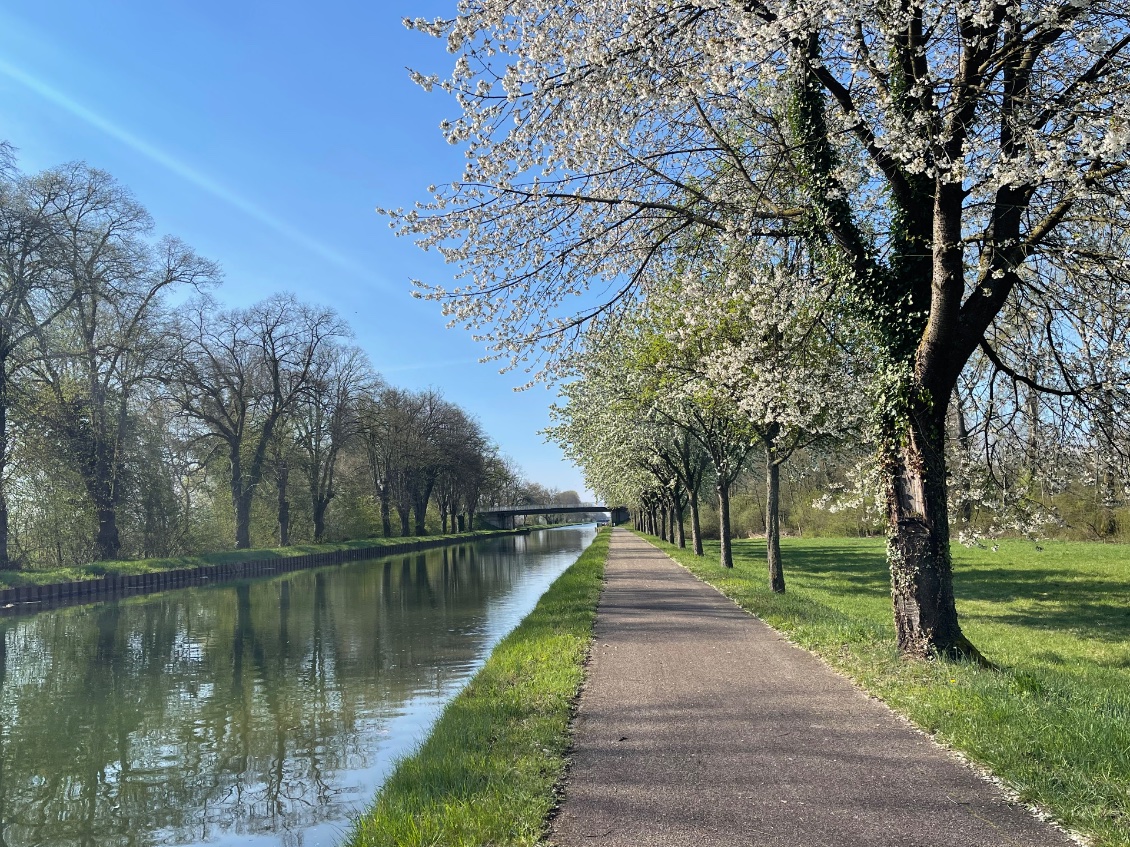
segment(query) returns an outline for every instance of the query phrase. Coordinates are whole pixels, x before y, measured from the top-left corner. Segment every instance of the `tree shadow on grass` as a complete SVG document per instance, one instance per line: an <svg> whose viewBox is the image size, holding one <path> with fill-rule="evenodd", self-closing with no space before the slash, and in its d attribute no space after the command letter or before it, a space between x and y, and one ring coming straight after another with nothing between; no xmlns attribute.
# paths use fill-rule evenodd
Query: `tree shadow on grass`
<svg viewBox="0 0 1130 847"><path fill-rule="evenodd" d="M790 591L777 595L769 590L767 578L762 580L757 573L765 568L765 548L763 540L736 540L734 545L735 571L727 572L717 564L717 544L707 546L706 555L695 563L709 579L732 577L739 582L730 586L729 592L735 601L774 626L782 626L789 632L813 624L843 633L851 632L863 640L872 641L889 637L889 633L878 631L873 620L847 613L808 595ZM846 558L841 550L818 547L801 551L793 543L783 552L786 580L800 573L822 579L819 590L827 594L849 597L867 594L883 597L889 593L889 582L881 553L876 561L874 550L848 550Z"/></svg>
<svg viewBox="0 0 1130 847"><path fill-rule="evenodd" d="M889 594L890 578L883 549L849 545L838 547L825 544L812 545L794 539L782 552L787 577L790 570L820 577L831 577L845 586L840 588L833 585L821 586L822 590L844 595L862 591L882 595Z"/></svg>
<svg viewBox="0 0 1130 847"><path fill-rule="evenodd" d="M1082 637L1109 642L1130 641L1130 586L1124 581L1056 566L992 566L959 563L955 573L955 591L958 601L977 601L993 603L994 611L990 614L962 611L961 618L983 622L1000 623L1032 629L1070 631ZM790 570L823 579L819 589L833 595L846 596L858 593L884 595L889 592L889 577L883 549L857 545L809 544L794 539L783 552L787 577ZM756 548L742 550L742 558L752 560Z"/></svg>
<svg viewBox="0 0 1130 847"><path fill-rule="evenodd" d="M1040 630L1065 630L1087 638L1105 641L1125 641L1130 638L1130 587L1123 582L1096 576L1066 572L1062 569L1029 567L1019 568L977 566L958 576L955 587L958 599L994 603L994 611L990 614L965 613L965 617L974 620L1020 626Z"/></svg>

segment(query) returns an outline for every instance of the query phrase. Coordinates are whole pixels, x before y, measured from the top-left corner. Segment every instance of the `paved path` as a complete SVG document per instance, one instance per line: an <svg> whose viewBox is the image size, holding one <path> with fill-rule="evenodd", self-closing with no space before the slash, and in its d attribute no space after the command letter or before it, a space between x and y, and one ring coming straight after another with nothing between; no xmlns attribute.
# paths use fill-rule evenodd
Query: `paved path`
<svg viewBox="0 0 1130 847"><path fill-rule="evenodd" d="M1073 844L1065 836L1009 803L992 787L926 737L906 726L879 702L860 693L845 680L629 532L614 531L590 667L576 723L575 750L564 803L550 838L555 844L648 847L695 847L747 845L762 847L1045 847Z"/></svg>

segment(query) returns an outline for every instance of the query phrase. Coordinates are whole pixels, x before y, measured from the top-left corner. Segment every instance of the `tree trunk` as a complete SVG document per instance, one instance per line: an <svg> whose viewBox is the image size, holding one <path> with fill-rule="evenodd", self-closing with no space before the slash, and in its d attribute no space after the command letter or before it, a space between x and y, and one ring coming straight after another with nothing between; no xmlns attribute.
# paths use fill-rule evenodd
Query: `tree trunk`
<svg viewBox="0 0 1130 847"><path fill-rule="evenodd" d="M677 500L673 511L673 519L675 522L674 530L675 529L677 545L680 549L686 549L686 541L684 523L684 512L685 504L680 504Z"/></svg>
<svg viewBox="0 0 1130 847"><path fill-rule="evenodd" d="M730 500L729 483L719 480L717 487L720 517L720 564L726 568L733 568L733 560L731 544L730 507Z"/></svg>
<svg viewBox="0 0 1130 847"><path fill-rule="evenodd" d="M276 470L278 521L278 542L280 546L289 546L290 542L289 534L290 514L290 506L287 496L289 477L289 469L287 461L281 460Z"/></svg>
<svg viewBox="0 0 1130 847"><path fill-rule="evenodd" d="M667 514L668 511L665 505L658 508L659 522L659 536L662 541L667 542L668 540L668 535L667 531L668 527Z"/></svg>
<svg viewBox="0 0 1130 847"><path fill-rule="evenodd" d="M251 547L250 536L250 518L252 497L250 492L237 493L233 490L233 504L235 512L235 543L236 549L247 549Z"/></svg>
<svg viewBox="0 0 1130 847"><path fill-rule="evenodd" d="M18 570L18 564L10 559L8 547L8 536L9 514L6 498L2 483L0 483L0 570ZM4 470L0 466L0 474Z"/></svg>
<svg viewBox="0 0 1130 847"><path fill-rule="evenodd" d="M694 490L690 495L692 541L693 551L696 556L704 556L701 531L698 491Z"/></svg>
<svg viewBox="0 0 1130 847"><path fill-rule="evenodd" d="M249 533L251 502L251 491L246 490L243 484L242 463L242 458L239 452L239 444L229 444L229 464L231 476L230 485L231 496L235 520L235 549L246 549L250 547L250 537Z"/></svg>
<svg viewBox="0 0 1130 847"><path fill-rule="evenodd" d="M945 482L944 430L945 408L931 409L924 403L919 403L909 416L909 423L901 442L888 450L883 463L887 484L888 528L888 553L898 650L905 656L925 659L938 657L971 659L983 663L984 659L963 634L958 622L953 591L950 544Z"/></svg>
<svg viewBox="0 0 1130 847"><path fill-rule="evenodd" d="M772 447L766 445L767 482L766 517L766 542L769 579L771 590L776 593L785 593L785 584L780 547L779 502L780 488L780 465L776 460Z"/></svg>
<svg viewBox="0 0 1130 847"><path fill-rule="evenodd" d="M407 538L410 534L410 509L406 506L402 507L399 503L397 506L397 510L401 526L400 535Z"/></svg>
<svg viewBox="0 0 1130 847"><path fill-rule="evenodd" d="M317 498L313 505L312 513L313 521L314 539L315 543L323 543L325 536L325 516L329 503L328 499L322 498Z"/></svg>
<svg viewBox="0 0 1130 847"><path fill-rule="evenodd" d="M113 461L107 453L106 445L99 443L91 445L89 456L90 462L84 470L85 483L95 509L98 522L95 541L95 558L100 561L113 560L119 558L121 547L120 537L117 522L117 498L115 488Z"/></svg>
<svg viewBox="0 0 1130 847"><path fill-rule="evenodd" d="M98 527L95 542L95 556L97 560L104 561L117 559L121 549L120 537L116 521L116 509L113 505L97 508Z"/></svg>
<svg viewBox="0 0 1130 847"><path fill-rule="evenodd" d="M380 497L380 512L383 537L387 538L392 536L391 512L390 507L390 498L387 487L382 491Z"/></svg>
<svg viewBox="0 0 1130 847"><path fill-rule="evenodd" d="M427 505L427 499L416 502L413 506L413 510L415 518L415 536L424 536L426 533L425 521Z"/></svg>

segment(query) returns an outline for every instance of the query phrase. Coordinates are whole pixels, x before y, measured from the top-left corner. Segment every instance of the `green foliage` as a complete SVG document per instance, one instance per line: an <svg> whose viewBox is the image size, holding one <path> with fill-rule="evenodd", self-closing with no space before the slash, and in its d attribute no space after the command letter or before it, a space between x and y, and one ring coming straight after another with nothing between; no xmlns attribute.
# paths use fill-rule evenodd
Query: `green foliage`
<svg viewBox="0 0 1130 847"><path fill-rule="evenodd" d="M602 531L572 567L555 582L524 621L500 643L482 669L462 693L447 706L428 739L417 753L401 761L378 795L374 807L359 820L347 844L351 847L408 847L438 845L449 847L532 845L541 843L546 819L557 799L555 788L563 775L572 707L583 678L583 664L588 651L610 534Z"/></svg>
<svg viewBox="0 0 1130 847"><path fill-rule="evenodd" d="M1130 544L1130 505L1112 508L1102 502L1093 489L1075 483L1062 493L1043 498L1054 511L1063 518L1064 524L1056 533L1056 537L1071 540L1089 540L1100 539Z"/></svg>
<svg viewBox="0 0 1130 847"><path fill-rule="evenodd" d="M887 361L883 366L876 368L876 378L872 388L873 426L872 437L887 450L895 449L906 434L914 405L916 385L910 361L894 362Z"/></svg>
<svg viewBox="0 0 1130 847"><path fill-rule="evenodd" d="M1130 846L1130 603L1130 550L1119 545L1052 542L1001 541L997 550L953 548L958 606L966 633L1000 669L991 671L973 664L900 661L890 618L889 584L882 539L787 539L782 543L790 593L776 596L766 587L763 543L751 541L734 544L735 569L725 572L714 565L709 548L703 560L660 543L679 562L804 647L816 653L931 734L989 768L1027 802L1039 804L1067 826L1092 834L1096 847Z"/></svg>

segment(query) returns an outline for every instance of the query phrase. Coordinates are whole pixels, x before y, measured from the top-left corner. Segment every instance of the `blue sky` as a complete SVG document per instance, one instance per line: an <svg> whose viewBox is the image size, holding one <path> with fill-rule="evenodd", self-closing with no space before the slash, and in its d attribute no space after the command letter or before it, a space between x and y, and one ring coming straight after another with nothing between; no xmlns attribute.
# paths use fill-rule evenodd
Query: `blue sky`
<svg viewBox="0 0 1130 847"><path fill-rule="evenodd" d="M440 43L402 27L402 17L449 15L452 2L287 2L188 0L6 0L0 8L0 137L17 146L20 167L28 173L75 159L108 171L130 188L153 215L159 232L175 235L224 267L226 281L216 295L228 305L246 305L281 289L334 308L353 325L357 341L390 383L411 388L434 387L473 413L531 479L559 488L583 489L581 475L538 435L554 393L539 387L516 394L523 374L500 375L496 365L477 363L484 350L464 330L447 330L437 305L411 298L409 278L446 283L455 269L394 235L373 208L406 206L423 197L427 185L459 177L463 153L444 142L436 126L454 113L454 103L438 91L428 95L409 81L406 67L443 76L453 61Z"/></svg>

